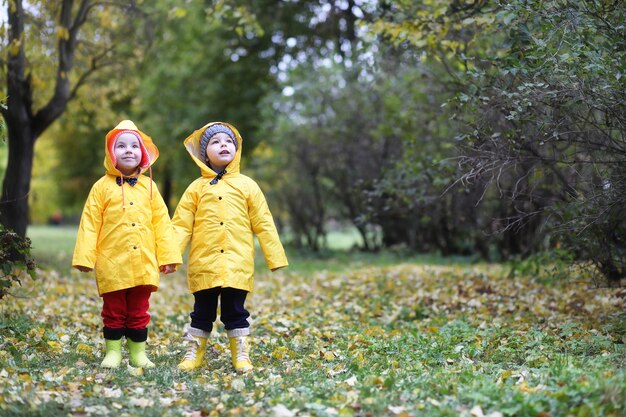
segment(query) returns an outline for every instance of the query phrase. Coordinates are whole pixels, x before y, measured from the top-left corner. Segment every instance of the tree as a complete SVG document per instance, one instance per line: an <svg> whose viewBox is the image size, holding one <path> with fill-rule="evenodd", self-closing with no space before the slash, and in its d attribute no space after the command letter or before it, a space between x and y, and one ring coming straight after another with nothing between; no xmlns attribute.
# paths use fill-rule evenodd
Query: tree
<svg viewBox="0 0 626 417"><path fill-rule="evenodd" d="M113 64L125 55L114 56L113 52L119 52L117 39L124 36L127 28L134 25L124 25L125 19L130 19L136 9L134 2L113 1L105 4L89 0L52 2L31 2L27 11L21 0L7 1L8 33L4 46L5 57L2 61L2 70L6 72L7 86L4 92L7 96L7 107L0 107L0 112L6 122L9 152L0 201L0 221L6 228L14 230L19 236L25 236L29 215L28 198L30 190L35 142L48 127L64 113L70 100L76 96L78 90L98 71ZM49 57L56 55L57 61L53 73L47 72Z"/></svg>
<svg viewBox="0 0 626 417"><path fill-rule="evenodd" d="M626 227L624 204L626 180L623 169L626 159L623 134L626 130L623 63L625 59L624 17L626 10L622 1L551 1L471 2L440 0L425 2L390 1L385 2L380 15L371 23L372 29L398 45L405 45L442 62L456 86L456 98L446 103L459 121L459 183L467 190L481 189L479 204L496 216L496 229L509 234L500 247L503 254L529 254L534 251L560 245L570 251L580 261L589 261L609 280L618 280L626 274Z"/></svg>
<svg viewBox="0 0 626 417"><path fill-rule="evenodd" d="M440 107L432 104L442 92L430 87L432 76L417 57L396 56L392 53L376 53L373 46L367 54L370 63L363 62L351 69L339 64L317 67L303 65L289 74L290 95L270 97L263 113L272 153L265 149L253 158L263 168L258 172L280 190L278 197L289 216L289 220L296 242L315 250L322 248L325 242L325 227L330 220L351 224L359 231L363 250L377 250L383 245L405 244L413 250L428 249L425 241L419 241L422 219L435 212L437 208L427 208L427 204L443 192L444 183L438 180L432 185L437 160L451 155L449 144L453 139L446 139L448 121L439 119Z"/></svg>
<svg viewBox="0 0 626 417"><path fill-rule="evenodd" d="M558 1L530 2L515 1L509 3L499 16L509 29L508 52L489 60L490 65L483 70L472 71L472 77L480 86L463 97L464 113L475 113L470 130L465 132L463 143L466 152L461 161L466 182L484 177L514 204L516 213L511 213L509 227L531 223L543 225L553 235L552 242L570 250L578 261L589 262L609 281L618 281L626 276L626 172L626 110L624 66L626 59L626 40L624 36L626 8L623 2L594 2Z"/></svg>

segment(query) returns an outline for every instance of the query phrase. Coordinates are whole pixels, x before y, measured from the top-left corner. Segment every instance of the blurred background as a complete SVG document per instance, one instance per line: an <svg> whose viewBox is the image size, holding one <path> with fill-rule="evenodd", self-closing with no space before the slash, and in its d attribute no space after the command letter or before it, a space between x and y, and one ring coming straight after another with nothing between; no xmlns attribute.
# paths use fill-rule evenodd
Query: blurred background
<svg viewBox="0 0 626 417"><path fill-rule="evenodd" d="M103 174L104 135L121 120L129 118L154 139L161 153L152 173L172 214L187 185L200 174L181 144L187 135L211 120L235 124L244 138L242 171L260 183L284 240L292 250L321 254L334 248L368 253L388 250L406 257L424 253L492 261L523 259L581 264L610 282L619 282L626 272L626 6L620 1L359 0L272 1L200 0L108 1L10 1L2 1L0 86L1 108L0 176L4 179L0 215L3 225L23 235L63 240L71 252L75 229L91 185Z"/></svg>

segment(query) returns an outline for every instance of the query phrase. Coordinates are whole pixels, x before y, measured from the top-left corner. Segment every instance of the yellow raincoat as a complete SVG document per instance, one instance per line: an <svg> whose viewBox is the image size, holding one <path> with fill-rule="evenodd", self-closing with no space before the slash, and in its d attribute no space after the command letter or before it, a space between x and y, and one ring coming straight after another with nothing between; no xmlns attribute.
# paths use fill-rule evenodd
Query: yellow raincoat
<svg viewBox="0 0 626 417"><path fill-rule="evenodd" d="M218 175L200 159L199 145L202 133L214 123L209 123L186 138L184 144L194 162L200 167L202 176L191 183L183 195L174 215L173 223L179 238L182 254L191 239L188 263L188 286L191 293L215 287L229 287L249 291L253 290L254 258L254 235L256 235L268 267L272 270L287 266L288 262L271 214L262 191L254 180L240 173L240 164L242 148L242 138L234 126L225 123L235 134L238 144L235 157L226 168L226 174L214 185L209 183Z"/></svg>
<svg viewBox="0 0 626 417"><path fill-rule="evenodd" d="M156 186L152 179L140 174L134 187L123 181L121 188L116 182L116 178L123 175L115 166L115 156L113 150L115 139L120 131L129 130L136 131L141 137L142 158L140 169L142 173L155 162L159 154L150 137L139 131L132 121L124 120L106 135L104 166L107 173L93 185L85 204L80 223L72 263L73 267L80 266L94 268L99 295L110 292L142 285L151 285L155 292L159 284L159 266L171 264L181 264L182 260L166 206Z"/></svg>

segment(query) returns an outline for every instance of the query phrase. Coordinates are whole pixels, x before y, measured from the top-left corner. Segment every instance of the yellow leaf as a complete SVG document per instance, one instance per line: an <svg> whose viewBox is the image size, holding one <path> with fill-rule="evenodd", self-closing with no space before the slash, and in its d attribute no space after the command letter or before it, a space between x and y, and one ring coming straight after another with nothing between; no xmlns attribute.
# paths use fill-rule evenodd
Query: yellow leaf
<svg viewBox="0 0 626 417"><path fill-rule="evenodd" d="M364 332L364 334L368 336L372 336L376 337L385 335L385 331L382 327L378 326L368 327Z"/></svg>
<svg viewBox="0 0 626 417"><path fill-rule="evenodd" d="M371 379L371 383L374 385L380 386L384 386L384 379L379 376L376 376Z"/></svg>
<svg viewBox="0 0 626 417"><path fill-rule="evenodd" d="M525 393L532 393L537 391L537 389L533 387L529 387L526 382L527 381L523 381L520 385L519 383L519 390Z"/></svg>
<svg viewBox="0 0 626 417"><path fill-rule="evenodd" d="M21 41L17 40L13 40L11 43L11 44L8 49L11 56L16 56L19 54L21 46Z"/></svg>
<svg viewBox="0 0 626 417"><path fill-rule="evenodd" d="M275 349L272 353L272 357L276 359L284 359L290 356L290 352L289 349L283 346L280 346Z"/></svg>
<svg viewBox="0 0 626 417"><path fill-rule="evenodd" d="M61 350L61 346L58 342L54 341L48 341L47 343L53 351L56 351Z"/></svg>
<svg viewBox="0 0 626 417"><path fill-rule="evenodd" d="M187 13L186 9L179 7L175 7L169 11L169 17L172 18L177 19L184 18L187 14Z"/></svg>
<svg viewBox="0 0 626 417"><path fill-rule="evenodd" d="M32 382L32 379L28 373L24 372L23 372L19 374L19 379L25 382Z"/></svg>
<svg viewBox="0 0 626 417"><path fill-rule="evenodd" d="M76 347L76 351L79 353L88 353L88 354L92 353L92 351L91 347L83 343L79 343Z"/></svg>
<svg viewBox="0 0 626 417"><path fill-rule="evenodd" d="M512 370L503 370L501 373L500 377L503 382L507 380L507 379L511 377L512 373L513 373Z"/></svg>
<svg viewBox="0 0 626 417"><path fill-rule="evenodd" d="M57 38L60 40L64 40L66 41L70 39L70 34L68 28L61 26L59 26L57 30Z"/></svg>
<svg viewBox="0 0 626 417"><path fill-rule="evenodd" d="M141 376L145 373L144 372L143 368L137 368L131 367L129 364L128 369L129 374L133 375L134 376ZM135 404L138 405L140 404Z"/></svg>

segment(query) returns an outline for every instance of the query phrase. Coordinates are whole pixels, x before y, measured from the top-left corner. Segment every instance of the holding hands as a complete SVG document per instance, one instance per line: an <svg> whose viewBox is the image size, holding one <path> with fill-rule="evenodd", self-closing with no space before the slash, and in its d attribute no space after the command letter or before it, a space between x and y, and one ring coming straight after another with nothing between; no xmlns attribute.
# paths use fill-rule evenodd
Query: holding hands
<svg viewBox="0 0 626 417"><path fill-rule="evenodd" d="M160 272L165 274L169 274L175 272L176 268L176 264L166 264L168 265L163 265L159 267Z"/></svg>

